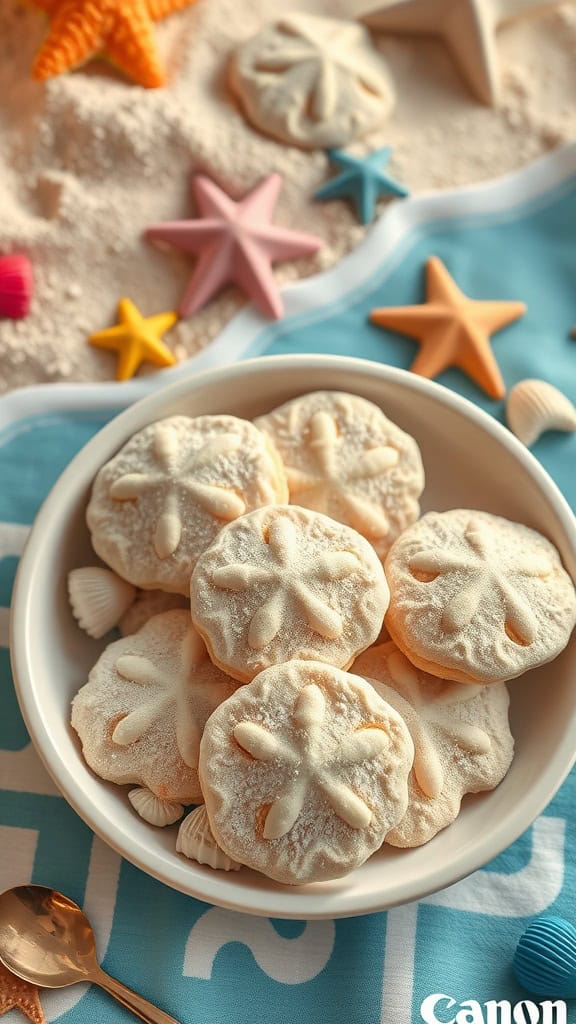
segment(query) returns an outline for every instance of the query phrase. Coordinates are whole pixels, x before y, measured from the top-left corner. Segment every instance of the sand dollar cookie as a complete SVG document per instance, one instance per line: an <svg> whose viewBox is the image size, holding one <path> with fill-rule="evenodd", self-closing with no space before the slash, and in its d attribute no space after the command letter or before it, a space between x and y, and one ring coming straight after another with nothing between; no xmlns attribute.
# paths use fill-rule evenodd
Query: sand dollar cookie
<svg viewBox="0 0 576 1024"><path fill-rule="evenodd" d="M209 820L216 841L230 857L284 883L295 884L341 877L365 861L380 845L389 830L403 818L407 804L407 779L413 756L413 744L401 717L362 679L320 663L294 661L266 670L213 713L202 738L199 771Z"/></svg>
<svg viewBox="0 0 576 1024"><path fill-rule="evenodd" d="M160 590L138 590L134 601L119 621L118 626L121 636L127 636L136 632L153 617L164 612L179 608L185 608L189 611L189 599L182 595Z"/></svg>
<svg viewBox="0 0 576 1024"><path fill-rule="evenodd" d="M286 142L308 148L339 147L362 135L385 120L393 108L395 95L384 61L374 48L368 31L358 23L291 11L267 25L253 37L239 46L233 56L230 67L230 83L251 123L265 133Z"/></svg>
<svg viewBox="0 0 576 1024"><path fill-rule="evenodd" d="M253 509L285 499L286 486L278 457L268 439L249 422L235 417L222 415L192 418L176 416L159 421L137 432L97 474L87 512L87 520L94 548L99 556L126 580L143 589L160 589L188 594L191 571L200 553L208 547L223 525Z"/></svg>
<svg viewBox="0 0 576 1024"><path fill-rule="evenodd" d="M199 558L191 581L191 611L195 625L204 638L214 662L235 678L245 681L271 665L294 659L323 661L344 668L378 636L388 601L388 589L381 564L369 543L355 531L320 514L294 506L271 506L246 515L225 527L208 550Z"/></svg>
<svg viewBox="0 0 576 1024"><path fill-rule="evenodd" d="M434 675L463 682L493 683L513 678L556 657L566 646L576 619L576 597L572 581L563 568L558 551L545 537L529 527L483 512L459 509L441 513L430 512L402 534L387 556L385 566L392 599L385 622L391 637L415 665Z"/></svg>
<svg viewBox="0 0 576 1024"><path fill-rule="evenodd" d="M131 801L148 821L156 813L158 824L176 820L164 804L200 802L202 798L197 771L200 741L205 722L214 709L235 691L237 684L212 664L200 637L193 627L187 610L175 610L153 617L135 634L117 641L107 647L90 673L88 681L73 700L71 722L80 738L85 759L94 772L102 778L120 784L135 783L146 790Z"/></svg>
<svg viewBox="0 0 576 1024"><path fill-rule="evenodd" d="M370 541L382 557L398 535L419 516L418 499L424 487L424 475L420 453L416 441L391 422L377 406L361 397L341 392L314 392L293 400L257 420L256 424L271 437L284 462L291 502L326 514L354 528Z"/></svg>
<svg viewBox="0 0 576 1024"><path fill-rule="evenodd" d="M456 818L464 795L496 788L506 773L513 758L514 744L508 722L509 698L505 683L483 686L444 681L415 668L395 645L389 642L366 650L353 664L354 672L370 681L380 696L400 714L410 733L415 749L414 764L410 774L408 808L402 820L386 837L386 842L398 847L414 847L425 843Z"/></svg>

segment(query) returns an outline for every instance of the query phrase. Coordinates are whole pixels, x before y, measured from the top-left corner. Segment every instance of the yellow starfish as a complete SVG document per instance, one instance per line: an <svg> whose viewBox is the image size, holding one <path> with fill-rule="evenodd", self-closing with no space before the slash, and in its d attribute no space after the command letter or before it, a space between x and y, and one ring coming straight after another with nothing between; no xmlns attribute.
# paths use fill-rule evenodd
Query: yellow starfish
<svg viewBox="0 0 576 1024"><path fill-rule="evenodd" d="M177 314L173 312L162 313L145 319L134 304L129 299L125 298L119 302L119 324L89 336L89 342L96 347L118 352L119 357L116 376L120 382L132 378L142 363L147 361L161 367L171 366L177 363L174 355L161 340L162 335L172 327L178 320Z"/></svg>
<svg viewBox="0 0 576 1024"><path fill-rule="evenodd" d="M72 69L98 55L105 55L128 76L144 87L155 88L165 85L165 77L156 52L152 23L175 11L190 5L196 0L30 0L34 5L49 15L51 22L47 36L36 57L33 69L33 77L42 81Z"/></svg>

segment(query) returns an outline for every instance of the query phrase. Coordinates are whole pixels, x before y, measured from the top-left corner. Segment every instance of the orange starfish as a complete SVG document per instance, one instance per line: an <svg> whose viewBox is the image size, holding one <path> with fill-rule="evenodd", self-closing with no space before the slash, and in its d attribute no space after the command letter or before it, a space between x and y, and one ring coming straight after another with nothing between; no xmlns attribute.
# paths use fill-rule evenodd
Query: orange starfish
<svg viewBox="0 0 576 1024"><path fill-rule="evenodd" d="M370 319L376 324L412 337L422 346L410 370L428 378L435 377L450 366L457 366L473 380L491 397L497 399L504 397L506 390L499 368L489 344L489 335L522 316L526 310L525 303L501 301L478 301L469 298L461 292L440 259L432 257L426 263L426 304L413 306L381 308L371 311Z"/></svg>
<svg viewBox="0 0 576 1024"><path fill-rule="evenodd" d="M40 1002L37 987L14 976L0 961L0 1016L14 1008L18 1009L30 1019L35 1024L47 1024Z"/></svg>
<svg viewBox="0 0 576 1024"><path fill-rule="evenodd" d="M156 52L152 23L175 11L190 5L195 0L32 0L33 4L48 14L52 21L47 36L36 57L33 69L34 78L42 81L74 68L100 54L105 55L127 75L144 87L155 88L165 84L165 77Z"/></svg>

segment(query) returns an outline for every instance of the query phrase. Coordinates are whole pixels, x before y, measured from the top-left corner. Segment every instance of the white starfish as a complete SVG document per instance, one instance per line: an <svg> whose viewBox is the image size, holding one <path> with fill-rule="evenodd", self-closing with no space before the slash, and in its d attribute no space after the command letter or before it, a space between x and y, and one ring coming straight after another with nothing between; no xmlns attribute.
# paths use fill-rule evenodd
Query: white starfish
<svg viewBox="0 0 576 1024"><path fill-rule="evenodd" d="M287 834L297 821L312 788L319 789L338 817L355 830L369 826L373 810L341 778L343 768L377 758L389 745L388 734L379 726L363 726L343 739L336 735L326 722L326 701L321 689L314 683L303 688L296 701L292 717L296 727L289 737L275 735L262 725L252 721L239 722L234 729L234 736L239 745L257 760L272 764L279 762L291 770L293 779L272 801L265 821L263 833L265 839L277 839Z"/></svg>
<svg viewBox="0 0 576 1024"><path fill-rule="evenodd" d="M342 615L317 595L318 584L327 583L344 578L359 569L358 559L353 553L346 551L328 551L310 563L299 557L297 538L293 525L288 519L278 518L270 527L268 542L262 537L262 558L252 565L247 562L232 563L214 571L213 582L220 588L241 592L254 585L263 584L270 585L272 593L251 618L247 642L253 650L260 650L276 637L287 617L291 606L296 606L312 630L324 638L333 639L341 635L343 628Z"/></svg>
<svg viewBox="0 0 576 1024"><path fill-rule="evenodd" d="M362 19L368 26L378 31L399 34L435 36L444 40L474 95L484 104L492 106L498 102L499 84L496 32L501 25L530 13L559 5L562 0L400 0L368 13Z"/></svg>
<svg viewBox="0 0 576 1024"><path fill-rule="evenodd" d="M299 65L301 75L300 86L309 116L316 121L326 120L334 114L338 100L338 70L347 72L369 91L379 95L382 88L382 78L367 66L362 46L365 42L363 31L357 23L310 15L294 13L281 18L277 23L278 30L285 33L285 44L262 57L255 66L257 70L282 74Z"/></svg>
<svg viewBox="0 0 576 1024"><path fill-rule="evenodd" d="M218 457L237 450L240 444L240 437L230 433L208 440L201 449L183 458L177 433L171 425L162 423L157 425L153 451L160 468L155 472L123 474L110 488L110 496L113 500L124 501L136 500L143 494L155 490L163 492L162 510L155 530L154 547L159 559L165 559L176 551L180 542L182 531L180 512L180 498L191 499L215 517L227 521L235 519L246 511L245 502L230 488L198 482L194 477L205 467L216 461Z"/></svg>
<svg viewBox="0 0 576 1024"><path fill-rule="evenodd" d="M452 597L445 607L442 615L441 626L446 632L453 633L466 627L476 613L485 595L498 591L504 603L506 614L506 631L511 641L527 646L534 640L537 630L537 620L526 599L510 582L509 576L545 577L552 571L553 567L549 557L545 555L517 553L513 550L496 549L491 535L480 520L470 519L464 535L470 547L470 553L461 557L452 555L444 550L425 551L414 554L409 561L409 569L413 574L422 573L427 582L432 582L436 577L459 571L470 575L470 581Z"/></svg>
<svg viewBox="0 0 576 1024"><path fill-rule="evenodd" d="M330 500L335 499L347 508L350 524L360 532L376 538L385 537L389 531L389 522L381 507L376 506L353 492L358 481L370 479L381 475L398 463L399 453L394 447L384 445L367 449L353 462L338 458L341 445L336 419L325 411L319 411L311 417L308 429L308 444L318 464L318 471L313 474L285 465L291 498L307 491L309 500L316 510L329 513Z"/></svg>
<svg viewBox="0 0 576 1024"><path fill-rule="evenodd" d="M140 739L157 720L166 718L173 707L177 746L183 761L190 767L197 767L201 731L194 712L199 687L205 689L212 704L214 689L212 682L203 686L201 677L197 677L198 670L207 656L204 643L194 629L190 628L182 640L178 668L168 675L150 659L141 655L129 654L120 656L115 665L116 671L126 680L150 689L151 695L146 694L140 706L120 719L112 734L112 741L121 746L128 746Z"/></svg>
<svg viewBox="0 0 576 1024"><path fill-rule="evenodd" d="M394 650L386 657L387 670L394 685L394 691L385 683L380 684L378 692L400 713L413 739L415 751L413 769L417 782L425 796L431 799L438 797L443 790L445 783L443 767L430 727L443 733L459 746L473 755L486 753L491 747L490 737L480 727L460 721L450 715L450 708L473 699L483 687L469 684L446 683L443 689L432 698L430 692L406 657L400 651Z"/></svg>

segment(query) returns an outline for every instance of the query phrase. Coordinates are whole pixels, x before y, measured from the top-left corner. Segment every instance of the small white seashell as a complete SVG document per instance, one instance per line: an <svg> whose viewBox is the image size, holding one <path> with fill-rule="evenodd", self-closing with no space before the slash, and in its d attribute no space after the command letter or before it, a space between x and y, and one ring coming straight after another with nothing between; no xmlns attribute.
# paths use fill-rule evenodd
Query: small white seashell
<svg viewBox="0 0 576 1024"><path fill-rule="evenodd" d="M81 628L95 639L99 639L118 623L135 598L136 592L134 587L112 571L101 567L86 567L71 570L68 575L68 594L73 613Z"/></svg>
<svg viewBox="0 0 576 1024"><path fill-rule="evenodd" d="M189 859L208 865L215 869L227 871L235 871L240 869L241 865L226 855L216 842L209 824L206 808L202 805L194 809L182 822L179 829L176 846L177 852L181 853Z"/></svg>
<svg viewBox="0 0 576 1024"><path fill-rule="evenodd" d="M576 431L576 408L562 392L552 385L540 379L525 379L514 386L509 395L506 406L506 418L509 427L522 443L529 447L536 442L543 433L550 430L557 430L569 432Z"/></svg>
<svg viewBox="0 0 576 1024"><path fill-rule="evenodd" d="M159 827L164 827L173 824L181 818L184 810L183 804L161 799L157 797L146 787L142 787L131 790L127 795L132 805L139 815L150 824Z"/></svg>

